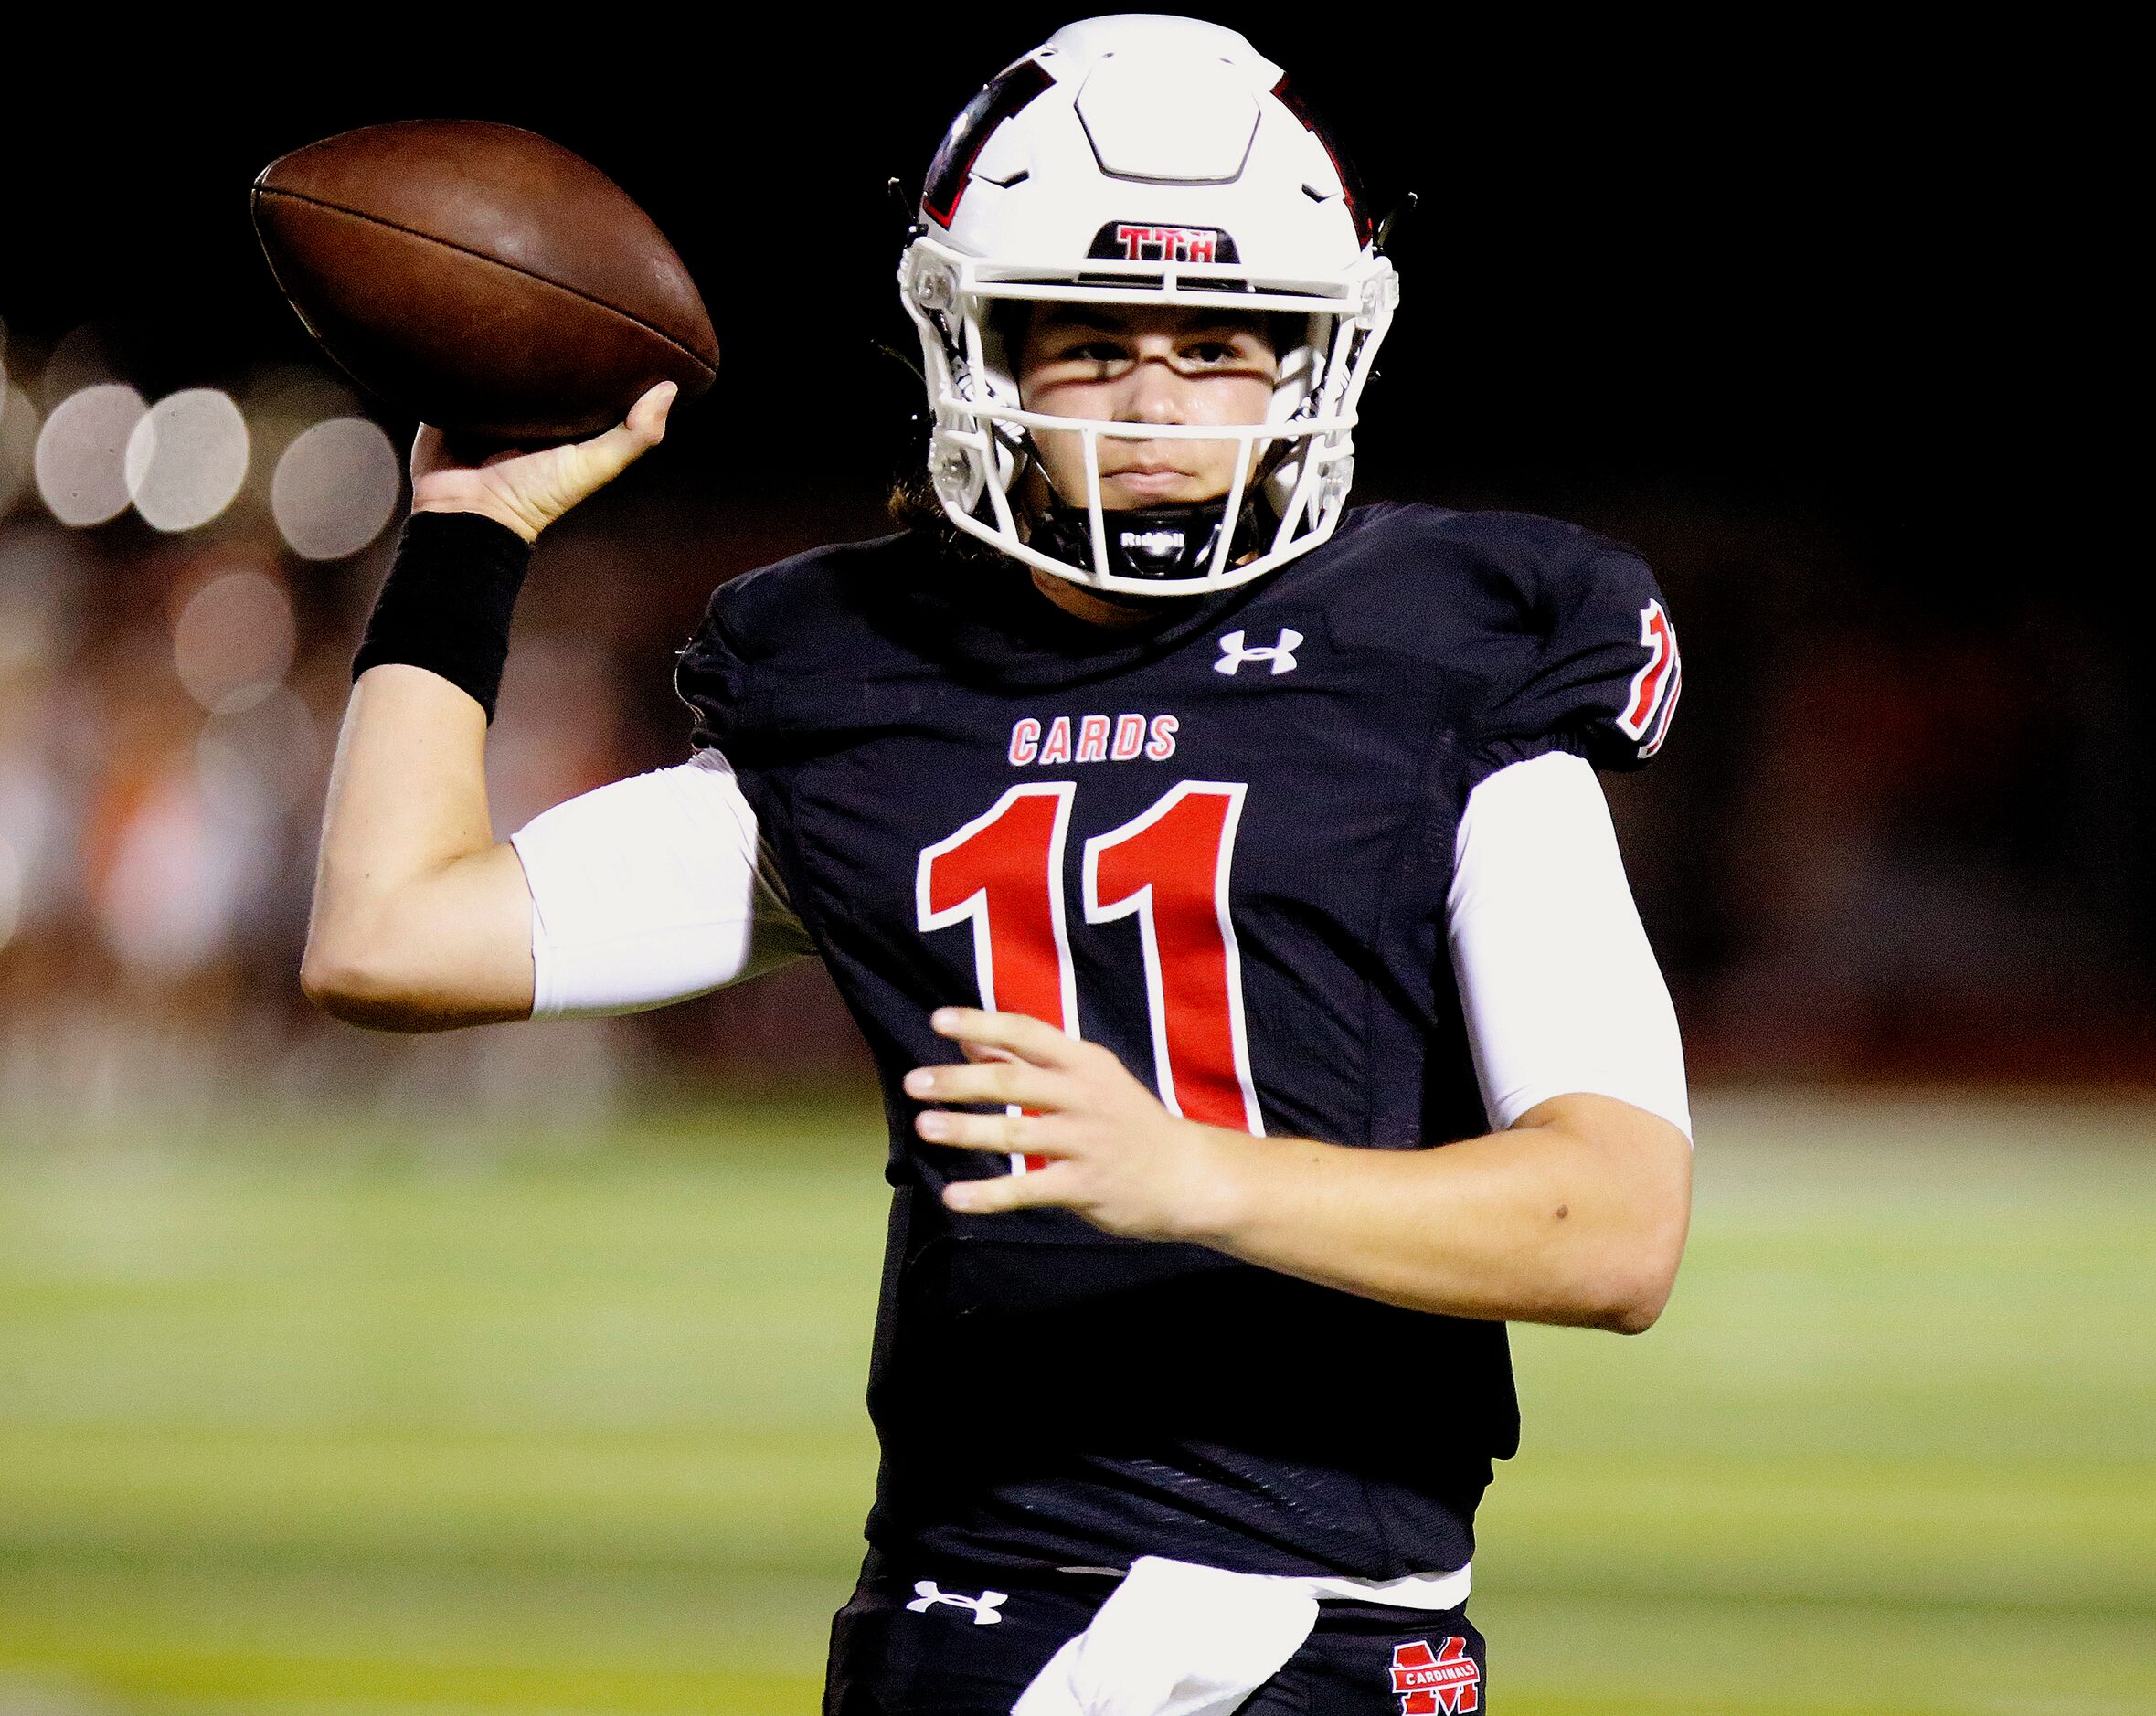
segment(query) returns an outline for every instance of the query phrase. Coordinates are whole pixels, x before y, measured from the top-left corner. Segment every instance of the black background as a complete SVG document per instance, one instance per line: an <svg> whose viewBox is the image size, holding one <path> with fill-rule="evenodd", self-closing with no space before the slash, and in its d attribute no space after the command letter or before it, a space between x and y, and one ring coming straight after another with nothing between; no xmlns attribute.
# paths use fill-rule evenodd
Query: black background
<svg viewBox="0 0 2156 1716"><path fill-rule="evenodd" d="M2156 1078L2156 807L2146 560L2133 529L2140 458L2117 228L2101 86L2062 72L2059 44L1793 14L1681 25L1513 10L1499 18L1317 6L1213 11L1287 69L1356 161L1378 210L1420 196L1392 245L1405 299L1365 406L1355 495L1524 508L1588 524L1638 545L1659 572L1687 645L1685 718L1664 762L1611 788L1636 893L1679 999L1695 1067L1740 1073ZM904 227L886 182L917 187L945 126L982 81L1078 13L1013 6L897 10L865 24L809 7L759 14L311 14L62 46L20 61L0 109L0 159L8 164L0 304L25 374L67 330L95 322L124 376L151 396L319 358L271 282L247 220L247 186L271 159L339 130L400 117L483 116L544 132L599 164L653 214L705 291L725 355L717 386L646 460L550 538L519 621L604 631L632 696L632 763L671 761L685 741L665 670L713 582L812 544L875 533L919 384L876 345L912 346L892 281ZM695 1031L696 1007L654 1017ZM777 1008L774 1042L801 1035Z"/></svg>
<svg viewBox="0 0 2156 1716"><path fill-rule="evenodd" d="M1736 37L1519 15L1510 26L1416 30L1344 8L1217 12L1288 68L1356 157L1380 210L1413 190L1422 200L1394 244L1407 295L1370 402L1364 492L1507 501L1560 513L1611 485L1702 495L1858 532L1889 583L1949 589L2012 570L2003 551L2076 457L2070 423L2013 403L2042 376L2024 274L2043 202L2014 111L1942 71L1928 43L1898 46L1813 24ZM984 78L1073 14L1010 6L905 12L843 26L816 7L692 23L631 11L560 25L491 15L317 15L308 42L292 18L219 42L131 40L127 72L91 48L50 53L0 113L10 181L0 309L26 350L96 318L145 390L234 378L264 358L307 358L308 342L275 296L247 226L245 187L276 154L341 129L390 118L458 113L539 129L594 160L647 206L675 241L709 300L728 360L712 403L679 426L678 454L638 481L770 493L772 484L858 491L882 472L910 384L870 344L909 340L889 283L900 232L884 182L918 183L944 124Z"/></svg>

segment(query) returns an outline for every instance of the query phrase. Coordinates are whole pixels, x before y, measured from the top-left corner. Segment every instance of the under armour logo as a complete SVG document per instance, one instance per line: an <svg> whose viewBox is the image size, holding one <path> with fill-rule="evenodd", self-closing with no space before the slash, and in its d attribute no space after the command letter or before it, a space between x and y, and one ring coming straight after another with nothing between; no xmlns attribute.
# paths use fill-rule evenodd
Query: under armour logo
<svg viewBox="0 0 2156 1716"><path fill-rule="evenodd" d="M1004 1617L997 1611L1008 1599L1007 1594L995 1591L984 1591L978 1598L942 1592L933 1580L920 1580L915 1584L916 1598L905 1605L909 1612L924 1613L936 1605L946 1605L972 1610L975 1626L997 1625Z"/></svg>
<svg viewBox="0 0 2156 1716"><path fill-rule="evenodd" d="M1274 646L1245 647L1246 633L1241 630L1224 635L1218 641L1223 656L1212 665L1218 673L1233 676L1245 662L1269 662L1270 673L1279 675L1294 670L1298 664L1293 651L1304 642L1304 634L1290 628L1282 628Z"/></svg>

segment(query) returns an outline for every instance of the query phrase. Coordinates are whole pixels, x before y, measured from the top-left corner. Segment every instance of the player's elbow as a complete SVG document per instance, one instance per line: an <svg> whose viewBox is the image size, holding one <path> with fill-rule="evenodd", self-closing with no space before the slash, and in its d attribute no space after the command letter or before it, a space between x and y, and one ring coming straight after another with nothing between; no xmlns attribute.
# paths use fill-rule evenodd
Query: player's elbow
<svg viewBox="0 0 2156 1716"><path fill-rule="evenodd" d="M1644 1332L1657 1322L1672 1297L1685 1237L1686 1205L1675 1202L1653 1213L1620 1238L1618 1252L1598 1272L1588 1317L1584 1319L1591 1326L1627 1336Z"/></svg>
<svg viewBox="0 0 2156 1716"><path fill-rule="evenodd" d="M1642 1333L1658 1320L1671 1298L1688 1232L1693 1161L1692 1143L1684 1132L1664 1118L1611 1098L1570 1096L1554 1100L1540 1111L1545 1123L1567 1132L1586 1150L1584 1173L1560 1205L1557 1226L1569 1230L1572 1244L1556 1255L1569 1260L1562 1272L1571 1297L1569 1321L1618 1333Z"/></svg>
<svg viewBox="0 0 2156 1716"><path fill-rule="evenodd" d="M1574 1280L1537 1319L1628 1335L1643 1333L1658 1320L1668 1301L1673 1283L1673 1272L1664 1273L1626 1264L1597 1270L1586 1278Z"/></svg>
<svg viewBox="0 0 2156 1716"><path fill-rule="evenodd" d="M376 1029L396 1029L396 999L378 966L350 949L341 949L311 940L301 962L299 980L302 992L313 1006L340 1022Z"/></svg>
<svg viewBox="0 0 2156 1716"><path fill-rule="evenodd" d="M312 935L303 958L299 977L301 990L312 1004L340 1022L372 1030L413 1034L441 1029L451 1022L429 1005L422 989L409 970L382 948L355 938L338 938Z"/></svg>
<svg viewBox="0 0 2156 1716"><path fill-rule="evenodd" d="M1618 1334L1633 1335L1643 1333L1654 1325L1666 1307L1674 1282L1674 1272L1655 1281L1640 1283L1625 1292L1611 1295L1600 1308L1592 1326Z"/></svg>

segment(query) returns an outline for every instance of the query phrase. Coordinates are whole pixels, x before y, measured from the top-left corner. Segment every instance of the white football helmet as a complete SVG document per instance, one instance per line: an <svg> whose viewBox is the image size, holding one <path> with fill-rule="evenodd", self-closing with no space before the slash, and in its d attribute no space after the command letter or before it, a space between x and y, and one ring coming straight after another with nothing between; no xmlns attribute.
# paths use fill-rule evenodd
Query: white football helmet
<svg viewBox="0 0 2156 1716"><path fill-rule="evenodd" d="M1179 16L1125 15L1073 23L988 83L954 122L931 166L898 277L902 299L919 333L932 425L928 470L936 497L954 525L1025 564L1099 589L1160 596L1217 590L1257 577L1327 539L1342 514L1352 478L1356 405L1397 301L1397 281L1341 159L1273 65L1232 29ZM1287 316L1305 335L1286 352L1266 422L1247 427L1115 423L1025 411L993 307L1003 302L1043 300L1203 306ZM1099 500L1099 439L1241 440L1236 484L1189 543L1168 508L1110 514ZM1087 469L1087 506L1063 530L1023 529L1011 498L1036 429L1078 432Z"/></svg>

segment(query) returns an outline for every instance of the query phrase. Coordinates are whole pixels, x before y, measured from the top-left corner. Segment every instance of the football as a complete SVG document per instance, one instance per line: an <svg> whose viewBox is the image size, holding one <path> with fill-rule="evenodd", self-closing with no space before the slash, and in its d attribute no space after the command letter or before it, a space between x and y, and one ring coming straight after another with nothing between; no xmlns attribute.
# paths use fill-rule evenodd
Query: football
<svg viewBox="0 0 2156 1716"><path fill-rule="evenodd" d="M611 427L647 387L669 378L691 399L711 386L719 355L711 322L687 270L653 220L610 179L575 154L539 135L503 123L472 121L401 121L344 132L283 155L260 172L250 193L254 225L277 284L308 329L345 371L391 408L453 432L515 443L582 438Z"/></svg>

